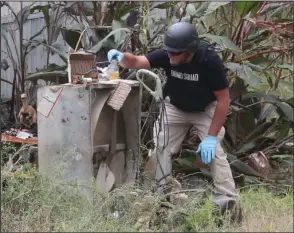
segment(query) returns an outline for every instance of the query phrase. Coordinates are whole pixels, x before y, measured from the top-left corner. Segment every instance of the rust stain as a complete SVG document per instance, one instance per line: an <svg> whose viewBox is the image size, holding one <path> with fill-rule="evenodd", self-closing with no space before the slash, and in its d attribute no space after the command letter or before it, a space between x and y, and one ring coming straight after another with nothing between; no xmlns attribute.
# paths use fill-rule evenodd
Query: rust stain
<svg viewBox="0 0 294 233"><path fill-rule="evenodd" d="M24 139L18 138L14 136L5 135L1 135L2 141L13 142L18 143L22 143L36 145L38 144L38 139L39 138L35 137Z"/></svg>

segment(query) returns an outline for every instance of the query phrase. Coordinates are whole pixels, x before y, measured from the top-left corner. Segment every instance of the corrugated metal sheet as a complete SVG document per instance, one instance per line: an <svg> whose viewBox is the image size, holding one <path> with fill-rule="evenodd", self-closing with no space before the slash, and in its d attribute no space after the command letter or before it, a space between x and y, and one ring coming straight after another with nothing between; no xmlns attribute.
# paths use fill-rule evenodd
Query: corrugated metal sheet
<svg viewBox="0 0 294 233"><path fill-rule="evenodd" d="M22 2L22 6L25 7L33 3L34 2L28 1L6 1L16 13L20 11L21 8L21 4ZM2 7L1 8L1 17L8 16L12 14L11 11L8 7L4 6ZM46 4L46 2L40 2L40 6L42 4Z"/></svg>
<svg viewBox="0 0 294 233"><path fill-rule="evenodd" d="M13 83L14 73L12 63L7 55L8 49L10 48L13 56L16 61L18 61L17 64L20 64L18 60L19 48L19 33L16 29L12 36L12 37L7 33L1 32L1 59L7 59L10 66L6 72L1 69L1 78ZM40 69L44 67L47 63L47 51L45 46L40 45L26 56L26 73L31 73L36 71L36 69ZM24 26L24 39L28 39L34 35L42 29L45 25L45 21L42 13L38 13L36 14L31 14L28 19ZM1 11L5 16L2 15L1 20L1 27L3 26L9 28L15 27L13 23L14 18L11 14L7 7L2 7ZM1 82L1 98L11 98L12 85L5 82ZM54 63L58 65L62 65L65 63L60 59L59 55L55 54L54 56L50 56L49 64ZM20 2L13 2L9 1L8 2L17 13L20 9ZM161 9L155 9L153 13L164 18L165 14L165 10ZM42 34L35 38L35 40L40 39L47 39L47 32L45 29ZM67 43L63 40L61 35L59 35L58 41L65 44ZM67 22L68 18L65 18L62 20L64 24L71 24L71 22ZM3 38L6 35L8 39L8 46ZM33 2L24 2L23 7L26 6ZM49 2L42 2L43 6ZM16 47L18 52L16 52L15 47Z"/></svg>
<svg viewBox="0 0 294 233"><path fill-rule="evenodd" d="M12 36L8 33L1 31L1 59L7 59L10 66L7 71L1 70L1 78L6 80L12 83L14 76L14 72L12 62L7 55L10 48L12 55L17 62L19 55L19 32L17 29ZM36 69L40 69L44 67L47 63L47 52L45 46L40 45L35 49L28 54L26 58L26 67L27 73L31 73L36 71ZM42 14L36 14L29 17L28 21L24 25L24 39L28 39L27 40L38 32L45 26L45 22ZM2 81L1 86L1 98L11 98L12 85ZM1 19L1 26L11 29L16 28L12 22L13 17L7 16ZM50 56L50 63L55 63L58 65L63 65L64 63L57 54L53 56ZM33 39L47 39L47 32L45 29L42 34ZM3 37L6 36L8 41L8 47ZM15 48L15 47L17 48L17 53Z"/></svg>

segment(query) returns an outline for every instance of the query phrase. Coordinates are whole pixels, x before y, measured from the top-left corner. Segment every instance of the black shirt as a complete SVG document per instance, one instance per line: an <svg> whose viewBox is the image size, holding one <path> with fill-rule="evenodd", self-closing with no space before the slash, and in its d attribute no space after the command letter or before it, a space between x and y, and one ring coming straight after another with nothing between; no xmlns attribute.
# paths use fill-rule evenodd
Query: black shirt
<svg viewBox="0 0 294 233"><path fill-rule="evenodd" d="M167 52L164 50L158 50L148 53L146 56L150 64L151 68L163 68L167 76L167 81L164 88L165 95L169 96L171 103L181 110L189 112L196 111L204 111L206 106L210 103L216 100L214 93L214 91L218 91L228 87L228 82L222 61L212 46L202 43L201 46L195 54L190 63L173 66L170 64Z"/></svg>

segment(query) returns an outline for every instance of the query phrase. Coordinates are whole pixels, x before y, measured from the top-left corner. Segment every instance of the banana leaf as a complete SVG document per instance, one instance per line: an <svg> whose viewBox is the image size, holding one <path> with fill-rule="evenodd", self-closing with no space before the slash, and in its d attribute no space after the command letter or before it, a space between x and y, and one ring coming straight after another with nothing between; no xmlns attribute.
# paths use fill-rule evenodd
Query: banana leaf
<svg viewBox="0 0 294 233"><path fill-rule="evenodd" d="M236 172L249 176L261 177L261 175L256 171L252 168L231 154L229 153L227 153L227 158L229 162L232 169L233 170ZM176 159L175 161L182 165L185 165L191 167L195 166L195 164L198 159L200 159L200 155L196 154L196 152L192 150L190 150L186 149L188 150L183 150L181 158ZM201 168L207 167L207 165L206 165Z"/></svg>
<svg viewBox="0 0 294 233"><path fill-rule="evenodd" d="M252 93L247 93L242 96L242 99L255 98L257 98L265 103L269 103L273 104L285 115L288 120L294 123L294 116L293 107L292 107L287 103L286 102L281 100L276 96L261 92L250 92Z"/></svg>
<svg viewBox="0 0 294 233"><path fill-rule="evenodd" d="M235 5L237 9L237 10L241 16L242 17L246 15L250 12L254 15L256 14L262 2L260 1L255 1L257 2L251 1L238 1L234 3L236 4Z"/></svg>
<svg viewBox="0 0 294 233"><path fill-rule="evenodd" d="M241 161L233 155L229 153L225 153L227 154L227 158L230 163L230 165L232 169L233 170L245 175L250 176L261 177L261 174L260 174L252 168L243 162Z"/></svg>

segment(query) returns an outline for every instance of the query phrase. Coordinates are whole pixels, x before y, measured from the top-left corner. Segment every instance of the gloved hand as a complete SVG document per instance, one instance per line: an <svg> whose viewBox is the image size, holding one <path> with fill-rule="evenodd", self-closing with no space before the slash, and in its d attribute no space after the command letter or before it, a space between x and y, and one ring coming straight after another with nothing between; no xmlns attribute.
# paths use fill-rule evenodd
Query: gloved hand
<svg viewBox="0 0 294 233"><path fill-rule="evenodd" d="M198 149L197 149L196 153L199 153L201 150L201 158L203 163L208 164L213 160L216 154L216 150L217 138L214 136L207 135L204 139L199 145Z"/></svg>
<svg viewBox="0 0 294 233"><path fill-rule="evenodd" d="M115 49L112 49L108 51L107 58L108 56L108 61L110 61L114 59L117 59L118 62L121 62L124 56L124 54Z"/></svg>

